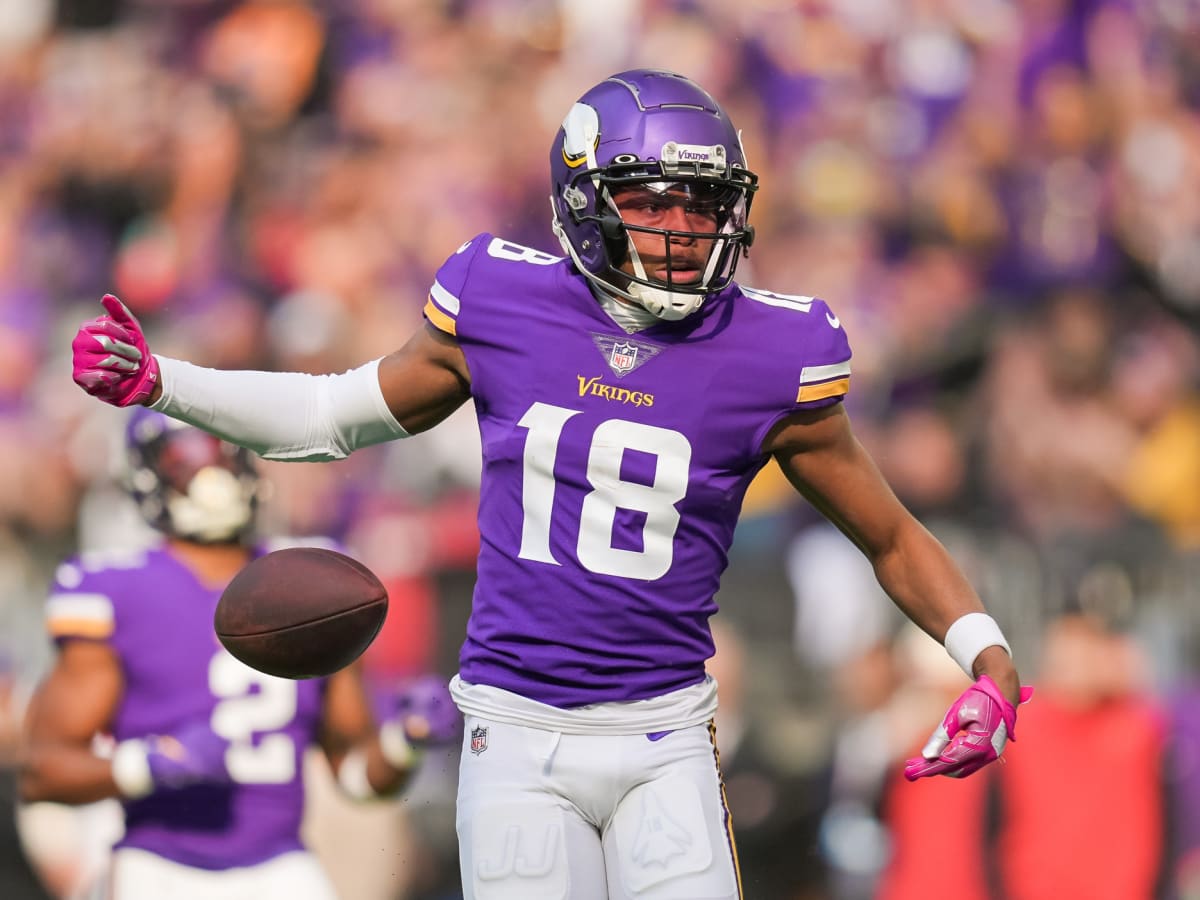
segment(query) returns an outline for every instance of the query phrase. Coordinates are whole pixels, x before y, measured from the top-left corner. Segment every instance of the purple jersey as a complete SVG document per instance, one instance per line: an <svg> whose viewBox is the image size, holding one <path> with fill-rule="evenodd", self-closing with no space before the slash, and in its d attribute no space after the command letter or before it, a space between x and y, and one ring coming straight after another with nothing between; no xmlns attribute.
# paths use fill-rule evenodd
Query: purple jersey
<svg viewBox="0 0 1200 900"><path fill-rule="evenodd" d="M171 733L199 720L207 720L216 732L232 742L225 761L233 783L226 785L202 784L154 793L140 800L125 801L126 834L118 846L138 847L188 866L215 870L254 864L300 847L299 830L303 809L302 754L315 740L323 702L324 681L292 681L261 674L233 658L218 642L211 623L221 589L200 583L187 567L163 549L154 549L120 556L111 553L69 561L59 567L47 606L47 625L55 640L87 639L107 642L118 656L125 681L124 694L112 726L115 740Z"/></svg>
<svg viewBox="0 0 1200 900"><path fill-rule="evenodd" d="M769 428L790 412L838 402L848 389L850 349L838 319L822 301L732 286L707 301L699 313L629 335L602 310L585 280L565 260L482 234L463 246L438 272L425 313L431 325L456 337L467 358L483 447L478 575L459 671L464 681L499 687L560 708L646 698L698 683L713 649L708 623L745 491L767 459L760 450Z"/></svg>

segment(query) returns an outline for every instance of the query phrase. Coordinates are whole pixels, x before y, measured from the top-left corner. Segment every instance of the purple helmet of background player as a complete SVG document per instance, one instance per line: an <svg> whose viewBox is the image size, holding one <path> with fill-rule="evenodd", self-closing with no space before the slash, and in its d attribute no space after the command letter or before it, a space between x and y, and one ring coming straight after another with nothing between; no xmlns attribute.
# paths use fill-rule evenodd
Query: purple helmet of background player
<svg viewBox="0 0 1200 900"><path fill-rule="evenodd" d="M550 156L554 232L579 270L602 290L634 300L662 319L679 319L698 309L705 297L726 287L732 279L739 258L753 242L753 229L746 223L758 177L747 168L739 134L726 114L707 92L685 77L665 71L639 69L615 74L586 92L573 106L555 137ZM646 184L657 190L683 191L717 214L717 231L683 233L628 225L623 222L611 195L616 187ZM671 235L714 241L702 278L685 284L649 278L630 241L629 230L661 234L668 243ZM630 259L634 273L622 272L620 266Z"/></svg>
<svg viewBox="0 0 1200 900"><path fill-rule="evenodd" d="M250 452L141 405L135 409L126 426L127 487L145 519L157 529L169 535L201 543L234 542L248 535L253 525L259 481Z"/></svg>

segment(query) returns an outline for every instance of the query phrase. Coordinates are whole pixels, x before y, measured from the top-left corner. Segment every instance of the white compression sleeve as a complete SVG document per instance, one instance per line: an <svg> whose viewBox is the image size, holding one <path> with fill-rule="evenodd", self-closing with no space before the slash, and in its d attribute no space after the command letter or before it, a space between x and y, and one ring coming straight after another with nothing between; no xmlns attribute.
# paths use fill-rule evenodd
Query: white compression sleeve
<svg viewBox="0 0 1200 900"><path fill-rule="evenodd" d="M148 751L146 742L139 739L128 739L117 744L111 759L111 770L113 781L124 798L137 799L148 795L154 790L154 783L148 760Z"/></svg>
<svg viewBox="0 0 1200 900"><path fill-rule="evenodd" d="M294 461L325 461L345 458L355 449L409 435L387 408L378 380L379 359L338 375L214 370L159 356L162 395L152 408L248 448L268 459Z"/></svg>

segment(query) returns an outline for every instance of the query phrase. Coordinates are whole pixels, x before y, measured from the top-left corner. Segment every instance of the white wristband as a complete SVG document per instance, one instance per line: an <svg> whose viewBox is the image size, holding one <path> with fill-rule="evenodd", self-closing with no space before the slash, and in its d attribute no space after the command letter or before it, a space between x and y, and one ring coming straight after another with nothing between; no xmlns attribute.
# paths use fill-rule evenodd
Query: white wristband
<svg viewBox="0 0 1200 900"><path fill-rule="evenodd" d="M128 799L138 799L152 793L154 784L147 757L147 746L143 740L131 739L117 743L111 758L111 772L112 778L122 796Z"/></svg>
<svg viewBox="0 0 1200 900"><path fill-rule="evenodd" d="M996 621L988 614L975 612L966 614L957 619L948 629L943 644L948 653L970 678L975 679L973 667L976 657L986 648L992 646L1001 646L1011 657L1011 649Z"/></svg>
<svg viewBox="0 0 1200 900"><path fill-rule="evenodd" d="M383 755L389 764L398 770L406 770L412 767L418 759L419 751L410 743L405 734L403 726L399 721L393 720L382 723L379 730L380 747Z"/></svg>
<svg viewBox="0 0 1200 900"><path fill-rule="evenodd" d="M362 801L379 798L380 794L370 783L368 775L368 761L366 752L359 747L347 753L342 759L337 771L337 779L343 791L352 799ZM420 751L407 740L402 724L393 720L380 725L379 736L381 753L388 764L398 771L406 772L413 767L420 757Z"/></svg>
<svg viewBox="0 0 1200 900"><path fill-rule="evenodd" d="M360 749L355 749L346 754L341 761L337 773L338 782L343 791L352 799L359 801L375 799L378 795L370 784L367 772L367 755Z"/></svg>

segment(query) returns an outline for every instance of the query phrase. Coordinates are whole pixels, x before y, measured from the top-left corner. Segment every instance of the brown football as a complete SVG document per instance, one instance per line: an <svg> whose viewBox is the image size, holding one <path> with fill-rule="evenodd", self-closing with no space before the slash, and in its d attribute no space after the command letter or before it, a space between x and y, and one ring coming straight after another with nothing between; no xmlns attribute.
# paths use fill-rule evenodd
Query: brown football
<svg viewBox="0 0 1200 900"><path fill-rule="evenodd" d="M367 567L343 553L320 547L288 547L257 557L233 578L220 597L214 616L214 629L219 640L235 658L264 673L292 679L302 679L329 675L356 660L376 637L387 615L388 599L384 585Z"/></svg>

